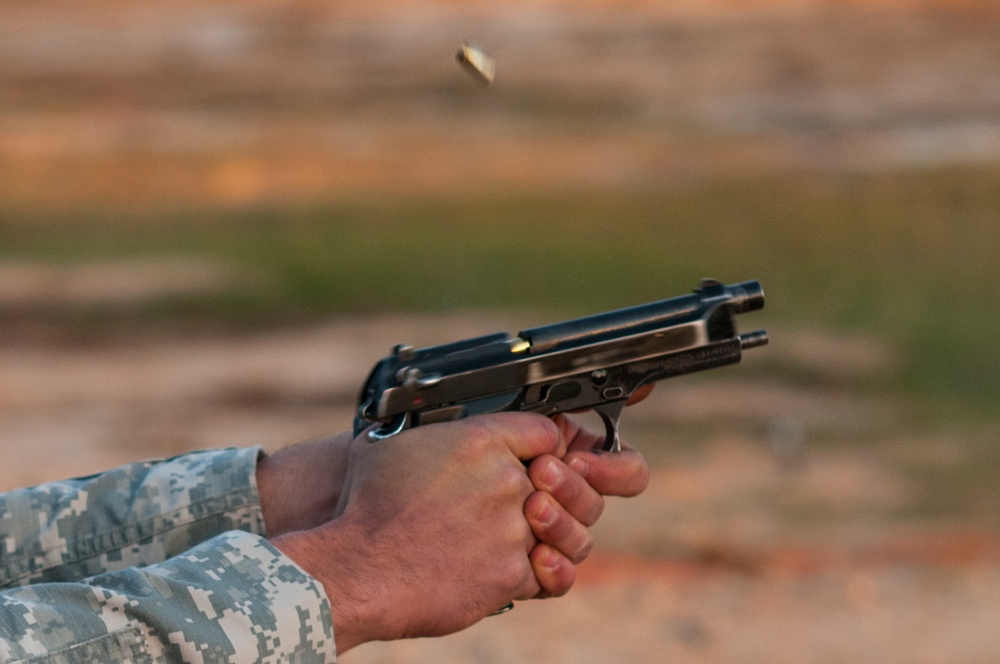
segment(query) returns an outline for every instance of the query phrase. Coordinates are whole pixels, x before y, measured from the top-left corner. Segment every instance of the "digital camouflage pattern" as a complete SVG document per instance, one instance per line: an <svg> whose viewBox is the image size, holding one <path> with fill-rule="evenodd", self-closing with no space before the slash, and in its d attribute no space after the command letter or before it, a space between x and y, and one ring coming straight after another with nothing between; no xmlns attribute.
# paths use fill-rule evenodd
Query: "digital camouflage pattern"
<svg viewBox="0 0 1000 664"><path fill-rule="evenodd" d="M93 575L124 568L159 563L223 532L237 529L263 535L265 529L255 485L255 470L259 449L229 450L188 454L168 460L133 464L97 475L57 482L0 494L0 587L47 581L75 581Z"/></svg>
<svg viewBox="0 0 1000 664"><path fill-rule="evenodd" d="M169 460L134 464L97 475L0 494L0 588L0 650L0 662L70 662L336 662L330 608L321 586L267 541L254 478L259 449L191 453Z"/></svg>

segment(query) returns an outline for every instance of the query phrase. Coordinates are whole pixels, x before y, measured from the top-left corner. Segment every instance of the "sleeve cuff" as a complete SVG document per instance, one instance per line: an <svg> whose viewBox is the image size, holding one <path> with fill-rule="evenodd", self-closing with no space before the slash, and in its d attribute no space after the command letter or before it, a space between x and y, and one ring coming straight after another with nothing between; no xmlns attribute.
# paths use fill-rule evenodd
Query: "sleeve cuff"
<svg viewBox="0 0 1000 664"><path fill-rule="evenodd" d="M0 647L10 659L30 658L33 662L90 663L97 658L109 664L144 661L337 662L330 605L321 585L268 541L250 533L234 531L217 536L172 559L144 568L130 568L99 575L74 583L36 585L0 592Z"/></svg>

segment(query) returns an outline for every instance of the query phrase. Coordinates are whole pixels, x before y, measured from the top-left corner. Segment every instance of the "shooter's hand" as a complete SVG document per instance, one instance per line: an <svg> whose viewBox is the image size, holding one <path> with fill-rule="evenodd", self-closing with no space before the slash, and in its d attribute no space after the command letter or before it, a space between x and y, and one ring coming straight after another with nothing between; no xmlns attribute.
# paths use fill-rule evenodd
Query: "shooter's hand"
<svg viewBox="0 0 1000 664"><path fill-rule="evenodd" d="M413 428L373 444L362 435L350 444L347 474L337 518L320 527L275 538L274 543L323 584L332 606L339 652L366 641L447 634L465 628L516 599L536 597L543 591L528 555L537 543L524 515L525 501L535 490L525 470L525 462L545 454L562 458L566 450L559 427L547 418L534 414L506 413Z"/></svg>

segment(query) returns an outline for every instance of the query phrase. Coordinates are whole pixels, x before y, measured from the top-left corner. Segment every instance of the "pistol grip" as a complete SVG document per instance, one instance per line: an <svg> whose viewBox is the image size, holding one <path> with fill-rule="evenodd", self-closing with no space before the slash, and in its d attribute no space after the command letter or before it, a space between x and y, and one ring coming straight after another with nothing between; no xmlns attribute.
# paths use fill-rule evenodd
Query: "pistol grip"
<svg viewBox="0 0 1000 664"><path fill-rule="evenodd" d="M619 425L622 412L627 403L627 399L623 399L605 403L595 407L594 410L601 418L605 426L606 434L603 449L610 452L621 452L619 433Z"/></svg>

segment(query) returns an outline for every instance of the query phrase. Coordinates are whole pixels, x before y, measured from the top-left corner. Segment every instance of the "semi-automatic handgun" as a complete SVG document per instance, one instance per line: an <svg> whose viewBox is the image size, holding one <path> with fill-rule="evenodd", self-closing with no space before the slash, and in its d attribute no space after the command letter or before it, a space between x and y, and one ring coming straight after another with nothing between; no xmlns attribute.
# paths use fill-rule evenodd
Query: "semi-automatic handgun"
<svg viewBox="0 0 1000 664"><path fill-rule="evenodd" d="M692 294L526 330L512 337L503 332L422 349L400 344L375 365L360 394L354 426L355 436L368 428L368 438L374 442L415 426L502 411L536 412L547 415L591 409L599 414L606 428L605 450L619 451L618 426L623 408L636 388L658 380L740 362L743 350L767 344L766 331L738 334L734 316L763 308L764 292L757 280L728 285L706 278Z"/></svg>

